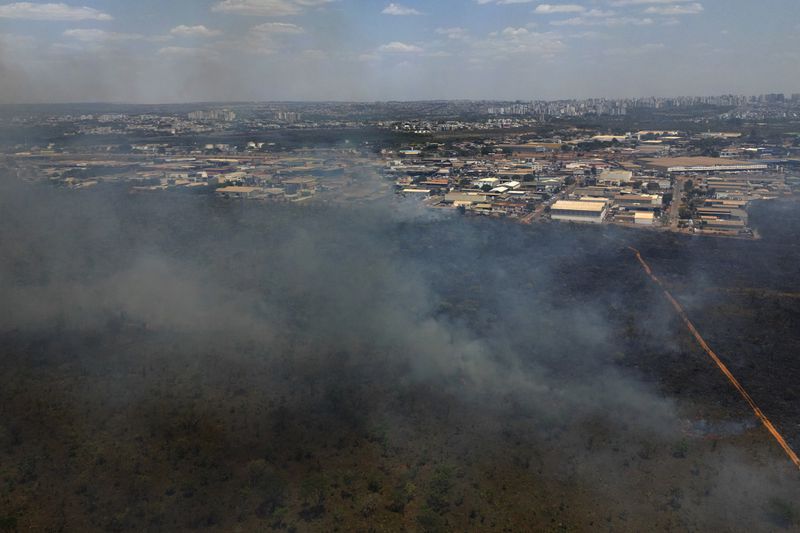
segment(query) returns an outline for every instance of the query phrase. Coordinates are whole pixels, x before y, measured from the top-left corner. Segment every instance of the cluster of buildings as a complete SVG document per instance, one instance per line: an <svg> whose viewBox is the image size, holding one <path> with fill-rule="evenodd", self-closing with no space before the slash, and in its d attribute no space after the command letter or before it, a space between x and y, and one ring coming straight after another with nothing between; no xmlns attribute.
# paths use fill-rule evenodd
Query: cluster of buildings
<svg viewBox="0 0 800 533"><path fill-rule="evenodd" d="M501 105L494 105L487 108L486 112L491 115L533 115L541 118L554 117L577 117L591 115L599 115L622 116L626 115L630 104L628 100L590 99L580 100L539 101L527 102L518 102Z"/></svg>
<svg viewBox="0 0 800 533"><path fill-rule="evenodd" d="M5 150L18 176L46 180L71 188L89 188L105 183L124 183L134 192L202 192L222 198L298 202L334 194L367 202L394 187L397 194L420 199L431 207L497 217L599 224L608 223L657 229L749 236L747 208L751 201L791 195L800 184L800 134L766 132L740 125L733 131L707 129L683 109L678 112L687 127L679 128L677 119L670 122L670 129L626 131L613 126L633 120L612 118L637 108L683 108L714 106L792 114L800 110L800 97L774 94L756 97L602 99L525 102L468 102L280 103L158 107L118 106L112 109L86 105L81 113L48 114L47 110L9 115L0 108L0 128L45 132L45 144L22 142ZM594 114L603 128L561 118ZM296 130L292 135L257 133L282 128L313 131L309 137ZM109 134L110 138L76 141L70 137ZM387 180L373 179L383 173Z"/></svg>
<svg viewBox="0 0 800 533"><path fill-rule="evenodd" d="M748 225L747 207L751 201L773 199L791 195L793 191L791 182L783 173L752 172L706 173L679 176L677 179L683 190L683 198L679 223L695 232L725 235L749 235L753 232Z"/></svg>
<svg viewBox="0 0 800 533"><path fill-rule="evenodd" d="M598 99L516 102L489 105L485 111L490 115L530 115L540 117L577 117L594 115L623 116L636 109L659 109L686 108L702 106L726 108L735 108L722 114L728 118L779 118L796 115L800 108L800 94L785 95L781 94L766 94L754 96L730 95L699 97L674 97L670 98L656 97L617 99Z"/></svg>
<svg viewBox="0 0 800 533"><path fill-rule="evenodd" d="M605 117L610 121L619 121L639 110L659 109L685 116L687 110L696 110L698 120L800 120L800 95L769 94L758 96L727 95L710 97L595 99L522 102L481 101L355 102L279 103L208 105L201 109L189 105L159 106L158 113L148 106L80 106L86 112L75 112L74 107L67 107L60 113L51 108L10 114L0 109L0 125L27 126L53 129L51 137L102 136L161 137L193 134L254 132L287 129L353 129L374 127L424 135L432 135L445 132L529 129L548 121L588 116Z"/></svg>
<svg viewBox="0 0 800 533"><path fill-rule="evenodd" d="M407 150L385 154L387 158L385 174L394 181L397 192L403 195L423 198L432 206L458 208L464 210L499 215L522 216L532 211L536 205L564 187L564 176L545 177L541 175L545 166L534 159L506 157L500 154L488 157L463 158L445 157L438 155L424 155L421 151Z"/></svg>
<svg viewBox="0 0 800 533"><path fill-rule="evenodd" d="M54 184L73 189L84 189L102 185L125 185L131 193L196 193L213 194L220 198L299 202L353 192L356 197L363 193L360 177L374 162L354 150L318 149L313 151L298 150L293 152L252 155L233 157L137 155L132 156L104 154L88 157L64 155L15 154L12 165L18 176L29 179L46 180Z"/></svg>
<svg viewBox="0 0 800 533"><path fill-rule="evenodd" d="M235 121L237 116L235 112L227 109L212 109L210 110L199 110L188 113L188 117L190 120L216 122L231 122Z"/></svg>
<svg viewBox="0 0 800 533"><path fill-rule="evenodd" d="M470 213L519 218L527 221L539 218L573 222L613 222L652 226L658 224L664 205L664 195L672 190L672 179L638 176L631 171L619 168L617 164L598 158L567 158L562 154L556 158L548 157L534 158L515 153L513 145L502 145L490 154L471 158L449 158L431 155L425 156L422 151L408 150L388 155L386 173L394 182L398 194L419 197L433 207L455 208ZM551 143L541 143L544 150Z"/></svg>
<svg viewBox="0 0 800 533"><path fill-rule="evenodd" d="M509 138L505 143L456 142L446 147L435 145L386 153L386 175L393 180L397 194L421 198L431 207L457 209L465 213L516 218L528 222L538 219L578 223L609 223L666 230L745 236L753 235L748 225L747 206L754 200L775 198L792 194L791 169L800 169L800 158L786 157L775 159L773 150L763 147L731 147L729 152L716 157L693 154L693 143L717 138L733 143L740 141L741 134L713 133L690 135L676 131L641 131L622 135L597 135L533 140ZM734 159L733 154L747 154L748 158Z"/></svg>
<svg viewBox="0 0 800 533"><path fill-rule="evenodd" d="M539 121L531 118L506 116L501 118L495 117L472 121L454 120L430 120L418 119L392 123L388 125L393 131L413 133L419 135L429 135L444 132L467 131L484 131L504 129L519 129L534 126Z"/></svg>
<svg viewBox="0 0 800 533"><path fill-rule="evenodd" d="M554 203L549 209L552 220L599 223L610 222L640 226L651 226L662 225L661 217L665 207L669 202L668 195L672 190L672 180L658 178L654 176L636 175L630 170L607 168L598 172L597 165L592 165L596 172L580 177L581 186L575 188L570 195Z"/></svg>

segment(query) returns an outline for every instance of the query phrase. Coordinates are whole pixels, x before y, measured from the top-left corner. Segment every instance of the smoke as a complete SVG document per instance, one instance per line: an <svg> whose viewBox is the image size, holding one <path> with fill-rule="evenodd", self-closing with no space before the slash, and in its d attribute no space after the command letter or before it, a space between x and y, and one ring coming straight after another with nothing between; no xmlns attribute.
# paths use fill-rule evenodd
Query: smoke
<svg viewBox="0 0 800 533"><path fill-rule="evenodd" d="M25 100L26 96L34 89L23 70L18 67L9 49L10 39L7 35L0 34L0 104L15 103Z"/></svg>
<svg viewBox="0 0 800 533"><path fill-rule="evenodd" d="M726 480L729 461L759 480L762 473L749 458L721 459L699 438L688 437L688 450L675 450L688 406L666 398L652 379L633 362L675 356L680 347L660 342L673 334L669 309L617 243L634 236L611 229L521 226L421 210L413 204L360 206L313 205L303 206L233 204L195 196L134 196L113 188L78 192L0 181L0 331L3 383L17 383L3 395L7 434L0 446L42 434L21 416L30 401L54 436L41 442L58 450L58 439L91 441L111 454L101 439L123 439L129 430L155 458L190 438L214 464L228 465L229 477L216 482L227 490L244 463L265 454L276 466L293 459L307 469L347 443L386 442L383 453L402 461L423 461L423 452L445 462L504 463L497 455L524 462L522 470L563 488L579 482L611 509L634 503L640 518L674 516L702 525L728 524L725 513L699 515L707 500L701 495L665 512L663 499L641 492L649 477L636 472L640 467L685 492L695 487L685 452L700 464L722 461L707 482L715 488ZM179 463L175 463L182 479L196 479ZM632 306L643 321L628 322ZM94 467L100 479L110 475L103 467ZM124 432L110 420L125 419ZM593 517L604 513L586 503ZM52 402L61 414L47 411Z"/></svg>

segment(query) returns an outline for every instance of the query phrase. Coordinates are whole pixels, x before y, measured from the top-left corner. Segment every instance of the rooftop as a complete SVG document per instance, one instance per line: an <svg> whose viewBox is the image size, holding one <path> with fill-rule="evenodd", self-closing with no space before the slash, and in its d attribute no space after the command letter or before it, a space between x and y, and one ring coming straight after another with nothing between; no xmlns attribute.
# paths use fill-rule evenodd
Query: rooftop
<svg viewBox="0 0 800 533"><path fill-rule="evenodd" d="M744 161L726 158L704 157L666 157L664 158L653 158L644 160L647 165L651 167L665 169L675 167L712 167L719 166L723 167L730 166L738 166L757 165L761 162Z"/></svg>
<svg viewBox="0 0 800 533"><path fill-rule="evenodd" d="M551 209L554 211L582 211L600 214L606 209L606 205L604 202L592 201L573 201L561 200L554 204Z"/></svg>

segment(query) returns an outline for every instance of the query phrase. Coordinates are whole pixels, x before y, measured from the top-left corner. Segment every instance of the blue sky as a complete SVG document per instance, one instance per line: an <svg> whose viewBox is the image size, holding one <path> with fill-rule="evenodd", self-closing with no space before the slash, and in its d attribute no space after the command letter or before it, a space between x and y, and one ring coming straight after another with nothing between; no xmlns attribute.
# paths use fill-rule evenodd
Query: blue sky
<svg viewBox="0 0 800 533"><path fill-rule="evenodd" d="M212 100L363 100L457 98L520 99L781 92L800 92L800 0L547 0L410 0L398 2L371 0L79 0L73 3L0 1L0 102L94 101L161 102Z"/></svg>

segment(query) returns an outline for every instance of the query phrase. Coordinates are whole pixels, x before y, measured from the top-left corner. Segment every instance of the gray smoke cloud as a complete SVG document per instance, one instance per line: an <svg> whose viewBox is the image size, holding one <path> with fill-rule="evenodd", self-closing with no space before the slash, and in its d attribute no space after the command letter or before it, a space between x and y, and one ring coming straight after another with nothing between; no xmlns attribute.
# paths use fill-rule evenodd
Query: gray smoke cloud
<svg viewBox="0 0 800 533"><path fill-rule="evenodd" d="M13 61L9 53L6 36L0 35L0 104L17 103L25 100L25 96L32 88L26 74Z"/></svg>
<svg viewBox="0 0 800 533"><path fill-rule="evenodd" d="M349 431L370 435L383 426L387 449L418 455L428 445L444 462L467 456L478 463L521 460L521 468L565 487L586 486L573 497L600 499L585 512L600 519L607 509L630 509L627 527L641 527L648 522L699 528L765 524L765 502L797 491L768 445L756 461L726 441L720 449L684 432L690 404L666 398L652 381L623 364L640 351L654 357L676 357L685 344L674 340L670 310L632 261L620 260L620 239L636 238L610 230L549 226L526 228L504 222L469 220L387 200L372 206L300 206L230 204L203 197L133 196L115 189L79 192L20 184L10 178L0 181L0 330L3 383L17 383L3 394L4 448L38 434L20 415L31 398L46 397L64 413L51 428L53 438L94 440L98 433L124 439L108 420L120 416L147 441L171 446L183 430L193 439L214 439L213 461L236 461L241 447L260 449L269 441L274 457L315 454L347 437ZM730 482L759 488L741 499L730 494ZM632 304L640 321L625 323ZM746 408L734 414L747 420ZM179 475L192 479L180 464Z"/></svg>

